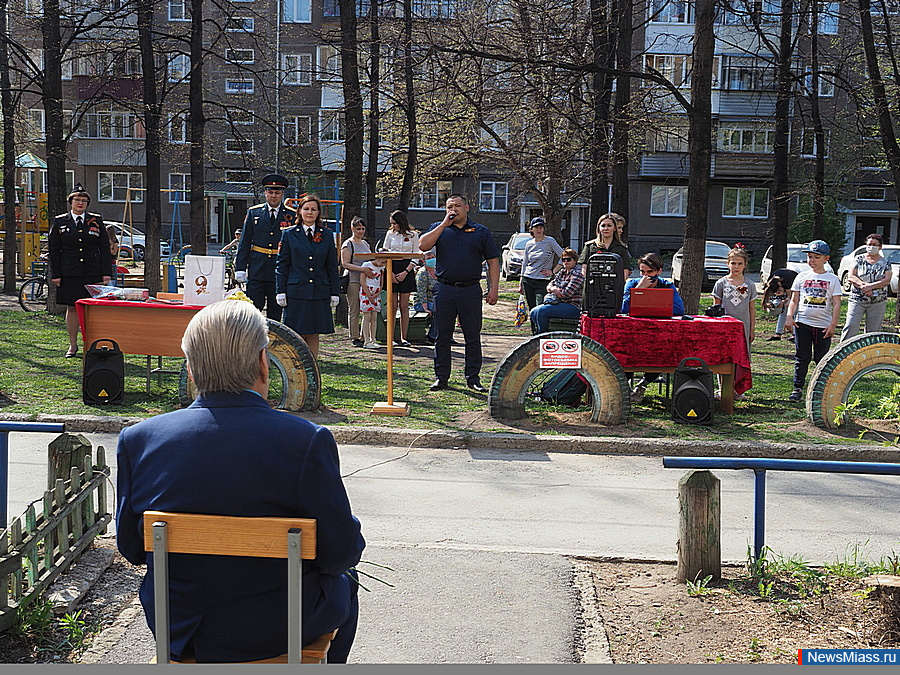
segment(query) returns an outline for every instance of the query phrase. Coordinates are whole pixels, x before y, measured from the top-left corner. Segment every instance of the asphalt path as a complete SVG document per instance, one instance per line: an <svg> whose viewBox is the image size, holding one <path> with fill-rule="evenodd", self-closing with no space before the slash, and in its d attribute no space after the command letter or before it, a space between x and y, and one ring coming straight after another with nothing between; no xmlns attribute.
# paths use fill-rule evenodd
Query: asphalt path
<svg viewBox="0 0 900 675"><path fill-rule="evenodd" d="M345 483L368 544L361 568L393 584L392 588L370 579L361 597L362 621L351 661L367 663L557 663L573 661L579 615L571 555L675 560L678 516L677 484L684 470L663 469L660 457L616 456L518 451L342 446L341 455ZM900 511L900 477L770 472L768 481L767 543L776 553L799 555L814 563L846 556L857 543L872 557L900 550L900 536L893 515ZM753 472L724 470L717 473L722 482L722 553L725 560L744 560L753 535ZM53 435L10 435L12 484L10 513L17 513L44 488L47 444ZM137 611L100 660L107 662L145 662L153 650L142 616ZM114 463L114 435L87 434L95 443L105 444Z"/></svg>

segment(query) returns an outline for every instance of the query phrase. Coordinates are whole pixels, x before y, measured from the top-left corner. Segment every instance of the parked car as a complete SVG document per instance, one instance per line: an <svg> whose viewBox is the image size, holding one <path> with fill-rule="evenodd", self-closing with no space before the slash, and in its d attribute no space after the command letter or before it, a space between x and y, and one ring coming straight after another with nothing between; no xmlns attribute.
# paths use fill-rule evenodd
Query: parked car
<svg viewBox="0 0 900 675"><path fill-rule="evenodd" d="M501 277L504 279L517 279L521 273L524 250L525 246L532 238L530 233L514 233L501 250Z"/></svg>
<svg viewBox="0 0 900 675"><path fill-rule="evenodd" d="M727 256L732 247L722 242L706 240L706 245L704 267L704 275L702 281L702 290L711 290L716 281L730 272L727 263ZM680 285L681 281L684 258L684 246L675 253L672 263L672 276L676 285Z"/></svg>
<svg viewBox="0 0 900 675"><path fill-rule="evenodd" d="M787 268L798 273L809 269L807 261L807 255L801 251L809 244L803 243L787 243ZM772 246L769 246L762 259L761 264L760 282L764 288L770 277L773 270L772 265ZM825 270L833 273L834 270L830 263L826 263Z"/></svg>
<svg viewBox="0 0 900 675"><path fill-rule="evenodd" d="M891 294L898 295L898 277L900 277L900 245L883 245L881 253L891 264L892 274L889 289ZM854 266L856 257L865 253L865 247L864 245L857 248L847 255L842 258L839 268L838 276L845 291L849 291L850 289L848 278L850 272Z"/></svg>
<svg viewBox="0 0 900 675"><path fill-rule="evenodd" d="M109 225L113 225L120 245L130 247L134 253L134 259L137 261L143 260L145 253L145 234L138 229L121 222L111 221L103 221ZM160 254L161 258L170 255L170 244L166 241L160 241Z"/></svg>

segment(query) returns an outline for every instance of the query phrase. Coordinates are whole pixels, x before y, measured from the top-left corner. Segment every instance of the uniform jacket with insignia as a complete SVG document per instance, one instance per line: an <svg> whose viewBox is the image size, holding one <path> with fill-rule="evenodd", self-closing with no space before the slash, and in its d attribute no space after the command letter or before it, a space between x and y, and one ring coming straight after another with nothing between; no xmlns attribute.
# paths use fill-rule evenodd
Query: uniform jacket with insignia
<svg viewBox="0 0 900 675"><path fill-rule="evenodd" d="M332 296L339 295L339 285L338 264L334 233L331 229L319 226L315 231L320 242L310 241L302 225L298 225L283 232L280 251L277 258L276 275L276 291L290 297L307 300L315 300L328 299Z"/></svg>
<svg viewBox="0 0 900 675"><path fill-rule="evenodd" d="M49 249L52 278L71 277L95 277L99 279L111 274L112 259L106 227L101 215L92 213L84 212L82 227L78 227L75 219L68 212L55 217L49 233Z"/></svg>
<svg viewBox="0 0 900 675"><path fill-rule="evenodd" d="M274 282L276 254L281 237L282 230L294 225L296 212L282 204L278 208L274 224L271 222L270 213L271 208L267 202L253 206L248 211L243 226L235 262L235 271L247 271L249 279ZM253 250L252 246L274 252L269 253Z"/></svg>

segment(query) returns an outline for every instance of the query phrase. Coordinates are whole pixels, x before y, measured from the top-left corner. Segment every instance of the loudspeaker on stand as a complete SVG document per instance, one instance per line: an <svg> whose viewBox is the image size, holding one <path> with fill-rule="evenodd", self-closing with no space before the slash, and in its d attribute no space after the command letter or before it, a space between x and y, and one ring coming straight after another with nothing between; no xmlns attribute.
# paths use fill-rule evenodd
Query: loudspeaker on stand
<svg viewBox="0 0 900 675"><path fill-rule="evenodd" d="M673 374L672 418L676 421L707 425L711 425L713 421L714 403L714 375L704 360L698 357L689 357L682 360Z"/></svg>

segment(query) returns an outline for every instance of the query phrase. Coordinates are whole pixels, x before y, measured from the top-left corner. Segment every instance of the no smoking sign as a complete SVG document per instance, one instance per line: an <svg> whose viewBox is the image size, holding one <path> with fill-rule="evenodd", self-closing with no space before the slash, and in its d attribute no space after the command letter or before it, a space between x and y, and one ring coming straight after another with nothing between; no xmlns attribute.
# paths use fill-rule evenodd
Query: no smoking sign
<svg viewBox="0 0 900 675"><path fill-rule="evenodd" d="M577 369L581 368L582 347L580 339L541 339L539 353L539 368L556 368Z"/></svg>

